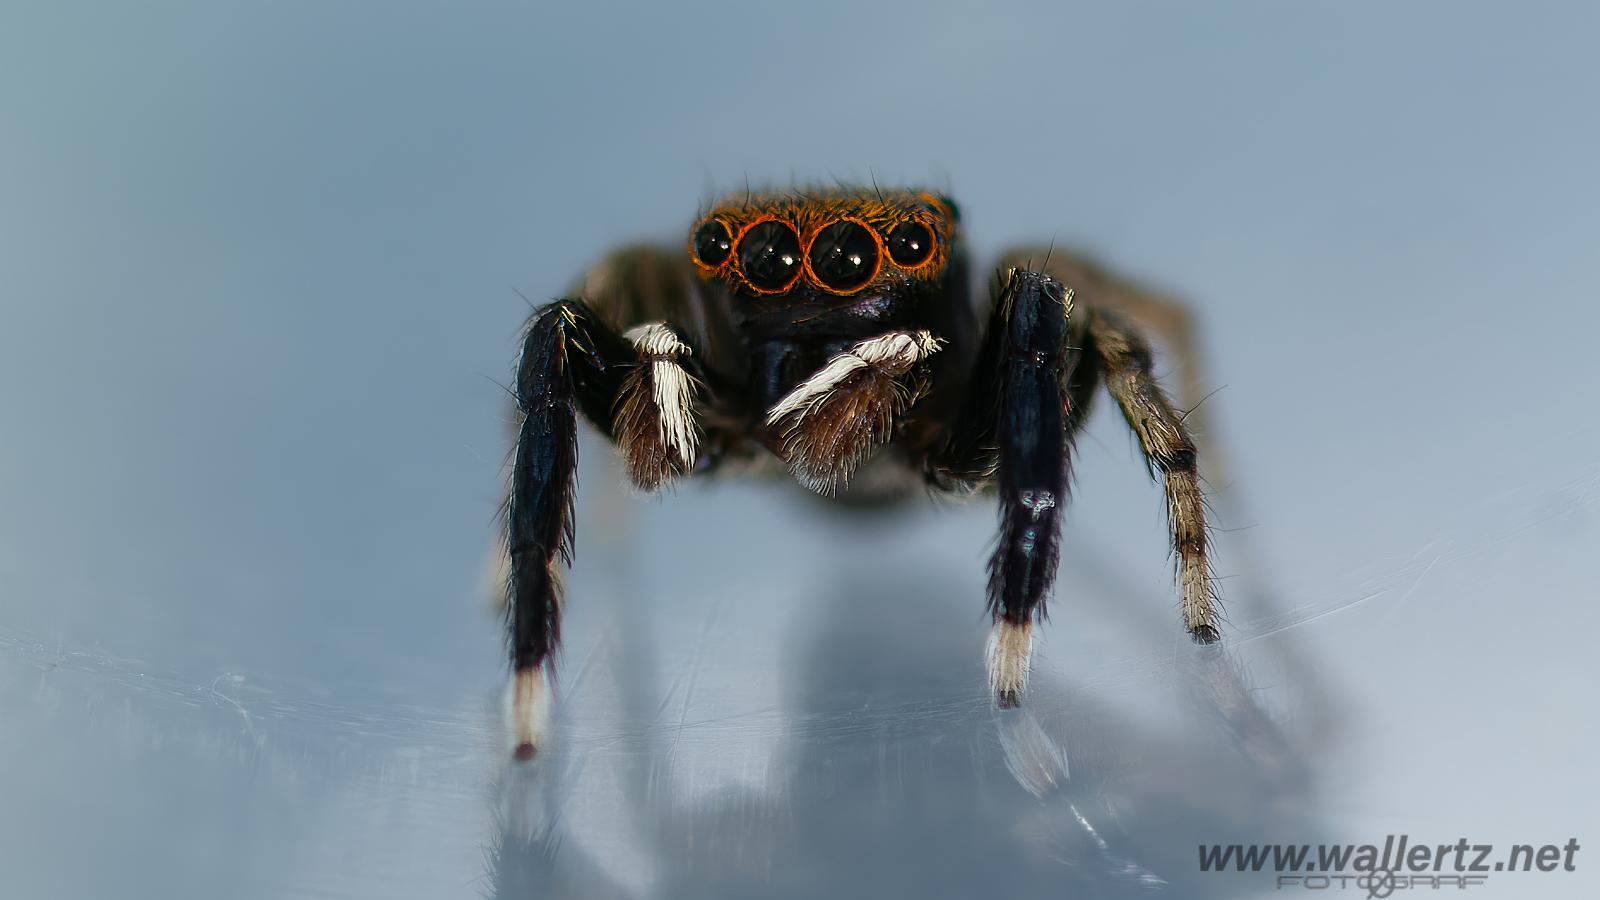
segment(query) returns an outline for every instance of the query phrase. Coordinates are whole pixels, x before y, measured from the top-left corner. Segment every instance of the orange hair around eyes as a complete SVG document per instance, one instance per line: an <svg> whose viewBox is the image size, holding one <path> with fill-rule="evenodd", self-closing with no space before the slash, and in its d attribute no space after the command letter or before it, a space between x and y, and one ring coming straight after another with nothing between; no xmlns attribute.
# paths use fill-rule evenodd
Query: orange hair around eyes
<svg viewBox="0 0 1600 900"><path fill-rule="evenodd" d="M800 191L752 195L733 195L715 203L696 222L689 243L690 256L703 277L723 279L735 287L762 296L790 291L801 280L821 291L846 297L866 290L890 277L933 281L942 276L956 229L956 212L947 202L928 192L840 188L823 191ZM842 220L864 225L878 247L878 264L872 276L860 285L843 290L823 283L811 269L810 255L813 244L821 230ZM739 261L739 243L754 225L773 220L792 229L799 240L801 263L798 276L780 287L760 288L746 278ZM933 247L924 260L905 266L893 259L886 240L896 227L909 223L923 226L932 238ZM697 243L702 231L714 224L723 228L732 246L722 259L710 263L700 257Z"/></svg>

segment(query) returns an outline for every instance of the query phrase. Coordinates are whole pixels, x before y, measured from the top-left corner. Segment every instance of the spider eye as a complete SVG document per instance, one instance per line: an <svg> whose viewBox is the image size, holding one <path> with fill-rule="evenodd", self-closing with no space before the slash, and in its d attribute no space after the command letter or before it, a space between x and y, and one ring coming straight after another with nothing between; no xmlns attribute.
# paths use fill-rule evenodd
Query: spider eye
<svg viewBox="0 0 1600 900"><path fill-rule="evenodd" d="M889 254L896 264L908 268L919 266L930 258L934 249L934 238L928 227L913 221L908 221L897 226L889 234L887 240Z"/></svg>
<svg viewBox="0 0 1600 900"><path fill-rule="evenodd" d="M875 235L862 225L851 221L839 221L822 229L814 240L808 257L812 272L822 284L835 290L846 291L861 287L876 274L879 266L879 246Z"/></svg>
<svg viewBox="0 0 1600 900"><path fill-rule="evenodd" d="M798 275L801 258L799 239L792 228L779 222L768 220L752 226L739 241L739 263L746 279L757 289L768 291L780 290L792 282Z"/></svg>
<svg viewBox="0 0 1600 900"><path fill-rule="evenodd" d="M721 265L729 256L732 246L732 238L727 228L720 221L712 220L700 226L695 233L693 239L693 249L698 260L704 265L714 268Z"/></svg>

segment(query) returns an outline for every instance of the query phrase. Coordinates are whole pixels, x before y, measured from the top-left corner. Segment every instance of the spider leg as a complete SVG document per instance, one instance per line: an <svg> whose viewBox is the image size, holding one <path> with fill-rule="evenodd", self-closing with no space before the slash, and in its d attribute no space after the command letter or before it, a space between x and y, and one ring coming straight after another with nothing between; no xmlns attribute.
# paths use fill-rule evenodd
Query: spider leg
<svg viewBox="0 0 1600 900"><path fill-rule="evenodd" d="M1028 266L1037 262L1041 270L1073 289L1079 303L1125 315L1150 335L1170 354L1178 384L1176 395L1180 406L1190 411L1185 420L1199 432L1206 432L1197 424L1204 412L1200 400L1206 399L1205 365L1193 311L1178 299L1118 274L1076 251L1060 247L1022 247L1002 253L1002 266ZM1210 447L1206 447L1206 470L1219 480L1218 458Z"/></svg>
<svg viewBox="0 0 1600 900"><path fill-rule="evenodd" d="M978 486L994 480L1000 500L1001 534L989 563L988 608L994 623L987 654L989 678L996 704L1003 707L1017 706L1025 689L1030 661L1033 623L1045 615L1045 601L1057 569L1061 509L1066 503L1072 432L1082 424L1094 382L1093 369L1078 373L1081 355L1070 338L1079 331L1072 316L1072 293L1058 281L1039 272L1012 268L1001 283L963 403L944 450L930 462L929 477L937 487Z"/></svg>
<svg viewBox="0 0 1600 900"><path fill-rule="evenodd" d="M1091 316L1107 312L1126 329L1130 323L1157 342L1171 362L1182 423L1197 450L1205 478L1211 483L1204 506L1185 504L1209 514L1215 505L1228 521L1253 521L1241 492L1234 488L1227 472L1229 457L1224 438L1208 425L1207 391L1213 386L1205 374L1205 358L1191 308L1180 299L1111 270L1082 253L1058 246L1040 246L1010 249L1001 258L1011 265L1038 263L1045 272L1073 287L1080 306ZM1240 660L1229 653L1203 653L1196 657L1197 684L1248 753L1267 771L1292 775L1300 764L1296 753L1324 752L1332 739L1342 702L1312 653L1294 644L1294 633L1284 633L1266 645L1301 696L1294 735L1283 729L1259 702ZM1254 620L1264 620L1288 608L1249 532L1231 537L1230 566L1235 575L1233 603ZM1078 371L1098 364L1098 354L1090 351ZM1203 541L1204 525L1197 530Z"/></svg>
<svg viewBox="0 0 1600 900"><path fill-rule="evenodd" d="M1170 529L1185 626L1196 642L1209 644L1218 640L1220 612L1209 573L1208 548L1204 498L1199 479L1195 445L1185 424L1152 373L1152 355L1148 342L1124 316L1112 310L1092 309L1088 318L1090 339L1110 393L1137 437L1151 467L1163 474Z"/></svg>
<svg viewBox="0 0 1600 900"><path fill-rule="evenodd" d="M538 309L526 329L514 392L520 416L505 521L507 617L513 680L509 696L517 754L526 757L537 751L546 724L552 656L559 643L561 611L560 564L570 565L573 541L573 498L577 456L577 412L618 442L633 480L642 487L655 488L671 476L695 467L699 429L693 406L698 383L688 345L665 323L642 325L621 335L605 324L591 307L578 300L559 300Z"/></svg>
<svg viewBox="0 0 1600 900"><path fill-rule="evenodd" d="M1185 625L1198 643L1215 642L1220 615L1209 573L1206 509L1196 464L1197 456L1205 455L1208 475L1215 482L1228 482L1222 468L1223 456L1211 442L1199 448L1196 431L1204 438L1202 360L1191 313L1182 303L1126 278L1069 249L1033 247L1007 251L1002 260L1039 260L1045 271L1074 288L1085 310L1095 359L1104 372L1107 387L1137 436L1147 460L1164 478ZM1187 412L1180 416L1152 373L1152 352L1144 333L1157 334L1171 353L1177 370L1178 395Z"/></svg>

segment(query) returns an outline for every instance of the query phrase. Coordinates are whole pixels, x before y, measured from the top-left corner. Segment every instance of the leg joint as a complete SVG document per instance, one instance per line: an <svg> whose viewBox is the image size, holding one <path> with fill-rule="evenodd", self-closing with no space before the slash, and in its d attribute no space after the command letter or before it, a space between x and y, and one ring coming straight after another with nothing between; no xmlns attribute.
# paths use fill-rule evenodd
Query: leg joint
<svg viewBox="0 0 1600 900"><path fill-rule="evenodd" d="M1157 463L1164 473L1192 473L1197 471L1197 453L1193 445L1185 438L1183 444L1169 449L1157 459Z"/></svg>

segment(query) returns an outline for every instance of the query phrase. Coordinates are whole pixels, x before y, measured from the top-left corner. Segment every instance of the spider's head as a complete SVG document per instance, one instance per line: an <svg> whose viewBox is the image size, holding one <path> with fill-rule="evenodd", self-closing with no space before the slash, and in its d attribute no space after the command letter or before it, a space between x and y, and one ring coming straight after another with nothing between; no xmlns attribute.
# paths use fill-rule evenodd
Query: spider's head
<svg viewBox="0 0 1600 900"><path fill-rule="evenodd" d="M722 281L733 293L753 299L819 301L901 293L920 284L934 284L944 277L956 233L957 213L954 204L942 196L920 191L840 188L758 195L738 194L717 202L695 224L689 240L689 254L703 277Z"/></svg>

